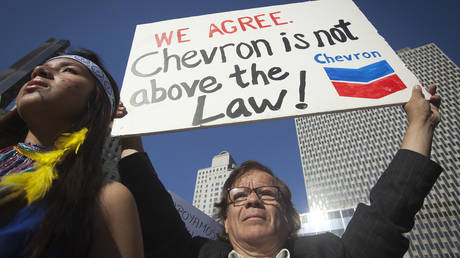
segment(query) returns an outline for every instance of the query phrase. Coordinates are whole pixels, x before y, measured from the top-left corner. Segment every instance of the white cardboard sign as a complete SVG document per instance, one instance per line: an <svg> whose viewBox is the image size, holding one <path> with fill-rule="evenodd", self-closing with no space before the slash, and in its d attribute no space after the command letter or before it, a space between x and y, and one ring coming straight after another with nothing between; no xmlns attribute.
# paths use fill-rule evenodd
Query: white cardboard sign
<svg viewBox="0 0 460 258"><path fill-rule="evenodd" d="M322 0L221 13L137 25L122 87L121 98L129 114L114 123L112 134L116 136L146 134L290 117L312 114L400 104L408 101L411 87L419 83L363 14L351 0Z"/></svg>

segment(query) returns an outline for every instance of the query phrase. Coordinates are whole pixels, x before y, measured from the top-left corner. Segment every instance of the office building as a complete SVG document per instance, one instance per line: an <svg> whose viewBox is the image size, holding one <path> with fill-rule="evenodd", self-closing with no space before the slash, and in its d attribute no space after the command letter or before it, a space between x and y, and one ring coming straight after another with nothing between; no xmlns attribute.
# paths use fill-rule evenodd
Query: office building
<svg viewBox="0 0 460 258"><path fill-rule="evenodd" d="M199 169L197 173L193 202L193 205L202 211L207 215L215 219L215 215L218 210L213 205L221 199L221 191L224 183L232 171L237 165L229 153L224 151L213 157L211 167L207 168Z"/></svg>
<svg viewBox="0 0 460 258"><path fill-rule="evenodd" d="M407 125L406 115L401 106L303 117L295 119L302 165L310 211L327 211L345 209L356 206L358 202L368 203L369 192L398 149ZM459 200L460 192L460 140L459 101L460 69L435 44L431 43L414 49L405 48L397 52L400 57L425 87L434 84L438 85L438 92L442 97L442 120L436 130L431 158L444 167L444 171L426 199L422 209L416 216L416 220L413 230L407 235L411 242L408 255L412 257L460 257L460 204Z"/></svg>
<svg viewBox="0 0 460 258"><path fill-rule="evenodd" d="M355 209L353 206L353 208L325 211L319 211L319 210L306 213L299 214L301 221L301 227L298 232L298 236L317 235L326 232L330 232L340 237L342 236L346 228L354 213Z"/></svg>

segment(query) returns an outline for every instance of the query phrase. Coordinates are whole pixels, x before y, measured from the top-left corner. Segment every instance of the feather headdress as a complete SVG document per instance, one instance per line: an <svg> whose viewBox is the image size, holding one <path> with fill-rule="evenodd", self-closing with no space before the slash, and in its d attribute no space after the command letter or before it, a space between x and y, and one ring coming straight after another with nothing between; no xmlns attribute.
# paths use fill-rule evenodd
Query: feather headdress
<svg viewBox="0 0 460 258"><path fill-rule="evenodd" d="M25 196L29 204L44 197L51 187L54 179L58 178L58 173L56 166L70 151L74 151L77 155L80 145L84 142L88 128L84 128L79 131L72 133L65 133L57 139L53 150L45 152L38 152L15 146L16 151L25 156L35 161L34 166L35 170L30 172L22 172L8 175L4 177L0 183L1 189L0 191L7 194L0 194L0 203L5 202L16 197L25 191Z"/></svg>

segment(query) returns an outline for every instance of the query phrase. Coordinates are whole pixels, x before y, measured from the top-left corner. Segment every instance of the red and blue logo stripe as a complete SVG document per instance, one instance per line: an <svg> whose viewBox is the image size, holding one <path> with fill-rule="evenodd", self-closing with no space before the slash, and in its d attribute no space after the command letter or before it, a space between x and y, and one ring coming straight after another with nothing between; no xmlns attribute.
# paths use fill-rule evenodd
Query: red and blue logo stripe
<svg viewBox="0 0 460 258"><path fill-rule="evenodd" d="M325 71L339 95L348 97L367 98L377 99L407 88L391 67L386 60L383 60L357 69L343 68L336 68L324 67Z"/></svg>

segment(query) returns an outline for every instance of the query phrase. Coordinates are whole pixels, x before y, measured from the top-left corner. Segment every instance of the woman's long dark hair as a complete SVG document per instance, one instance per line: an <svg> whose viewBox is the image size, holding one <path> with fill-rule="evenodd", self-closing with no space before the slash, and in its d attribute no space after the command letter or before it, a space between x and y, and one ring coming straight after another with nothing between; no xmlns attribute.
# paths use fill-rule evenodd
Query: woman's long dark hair
<svg viewBox="0 0 460 258"><path fill-rule="evenodd" d="M113 117L113 112L111 112L110 103L105 94L104 90L98 85L88 101L88 106L80 121L72 130L77 131L84 127L89 128L85 141L80 147L78 154L71 153L57 166L59 177L54 181L51 189L44 199L47 211L39 227L27 245L26 254L31 257L40 257L49 247L58 245L63 250L66 257L84 257L87 250L83 247L89 244L91 228L91 219L97 198L104 181L101 159L103 145L108 134L109 125ZM0 119L0 147L13 145L24 139L28 128L15 109ZM109 78L116 97L115 103L119 103L119 94L117 84L102 65L99 59L93 52L86 50L77 50L65 54L74 54L87 58L100 66ZM22 203L23 200L16 200Z"/></svg>

